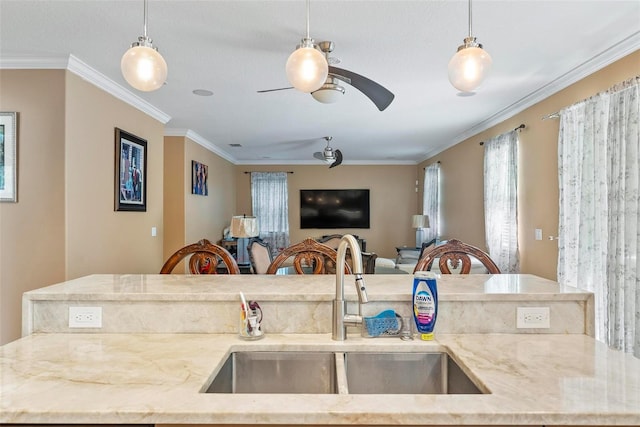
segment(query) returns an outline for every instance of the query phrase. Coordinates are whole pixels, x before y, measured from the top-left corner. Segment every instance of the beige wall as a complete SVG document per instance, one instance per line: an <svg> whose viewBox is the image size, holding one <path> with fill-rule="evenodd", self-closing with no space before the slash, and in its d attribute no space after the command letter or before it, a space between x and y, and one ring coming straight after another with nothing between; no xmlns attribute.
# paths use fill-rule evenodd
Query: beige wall
<svg viewBox="0 0 640 427"><path fill-rule="evenodd" d="M520 147L518 203L519 239L522 272L534 274L554 280L556 276L558 249L556 241L549 241L548 236L558 236L558 189L557 156L559 123L558 119L542 120L542 117L595 94L640 73L640 50L610 65L497 125L456 145L422 163L420 168L440 159L442 169L443 217L442 238L456 237L484 248L484 225L482 185L483 149L479 142L513 129L523 123L527 126L519 135ZM534 231L537 227L543 229L543 241L534 240Z"/></svg>
<svg viewBox="0 0 640 427"><path fill-rule="evenodd" d="M65 128L64 123L65 71L21 70L0 70L0 112L18 112L18 203L0 203L0 345L18 338L21 332L21 300L24 292L57 282L65 279L65 193L64 182Z"/></svg>
<svg viewBox="0 0 640 427"><path fill-rule="evenodd" d="M67 278L74 278L96 273L154 273L159 271L162 263L163 185L163 163L164 125L146 114L126 104L71 73L67 73L66 84L66 132L65 163L67 243ZM147 212L114 212L115 139L114 134L116 126L147 141ZM157 228L157 237L151 237L152 226Z"/></svg>
<svg viewBox="0 0 640 427"><path fill-rule="evenodd" d="M411 228L411 215L417 213L417 196L415 183L418 178L416 165L404 166L353 166L344 164L336 168L330 169L326 166L305 165L291 166L240 166L236 167L237 193L236 214L252 213L251 202L250 175L244 171L294 171L288 175L289 197L289 218L291 243L296 243L307 237L316 237L327 234L340 233L349 233L358 235L367 240L367 251L372 251L383 257L395 258L396 254L395 246L415 245L415 230ZM299 189L344 189L357 188L370 189L371 229L300 229L299 208Z"/></svg>
<svg viewBox="0 0 640 427"><path fill-rule="evenodd" d="M166 259L178 249L188 244L196 242L205 237L214 243L221 239L223 230L229 223L234 209L236 188L233 164L225 160L188 138L179 136L165 137L165 155L164 164L165 190L164 225L165 232L164 249L164 259ZM192 178L191 173L193 160L208 166L208 196L195 195L191 193ZM174 271L181 272L185 271L185 265L178 265Z"/></svg>
<svg viewBox="0 0 640 427"><path fill-rule="evenodd" d="M185 137L174 136L164 138L164 191L163 202L164 208L163 223L163 259L165 260L174 252L185 245L185 212L184 205L185 193L188 189L184 168L185 168ZM182 271L178 265L175 271Z"/></svg>
<svg viewBox="0 0 640 427"><path fill-rule="evenodd" d="M184 204L187 220L185 237L187 243L193 243L205 237L215 243L223 237L223 229L229 225L234 209L236 193L235 168L233 164L223 159L197 143L187 139L185 161L185 177L188 190L186 191ZM208 166L208 196L193 195L190 190L192 182L191 175L192 159Z"/></svg>
<svg viewBox="0 0 640 427"><path fill-rule="evenodd" d="M18 135L18 203L0 203L0 345L15 339L21 335L21 299L24 292L69 279L95 273L156 273L162 264L162 185L163 137L164 127L161 123L88 83L72 73L60 70L0 70L0 111L19 111ZM124 129L148 141L147 212L114 212L114 190L115 126ZM158 227L158 237L151 237L151 226Z"/></svg>

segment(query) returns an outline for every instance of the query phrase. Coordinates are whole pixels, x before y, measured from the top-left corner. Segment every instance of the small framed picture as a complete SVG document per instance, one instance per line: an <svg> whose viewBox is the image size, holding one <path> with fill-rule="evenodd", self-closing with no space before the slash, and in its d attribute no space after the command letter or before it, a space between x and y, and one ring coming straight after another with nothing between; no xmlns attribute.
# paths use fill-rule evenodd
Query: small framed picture
<svg viewBox="0 0 640 427"><path fill-rule="evenodd" d="M17 202L17 112L0 112L0 202Z"/></svg>
<svg viewBox="0 0 640 427"><path fill-rule="evenodd" d="M203 164L196 161L192 161L192 194L208 196L208 166Z"/></svg>
<svg viewBox="0 0 640 427"><path fill-rule="evenodd" d="M146 211L147 167L147 141L116 127L115 132L115 211Z"/></svg>

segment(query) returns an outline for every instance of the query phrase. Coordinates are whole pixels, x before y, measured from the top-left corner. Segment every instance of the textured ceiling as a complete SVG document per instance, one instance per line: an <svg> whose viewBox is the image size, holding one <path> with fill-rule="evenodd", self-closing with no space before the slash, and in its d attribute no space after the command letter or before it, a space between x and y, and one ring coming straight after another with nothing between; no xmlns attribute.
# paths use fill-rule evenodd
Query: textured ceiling
<svg viewBox="0 0 640 427"><path fill-rule="evenodd" d="M305 1L275 0L149 0L148 33L170 66L167 84L159 90L148 94L129 88L118 70L122 54L143 31L143 0L108 1L104 0L67 1L0 0L0 68L39 67L71 56L114 83L131 92L171 118L166 122L167 134L187 134L237 164L264 163L319 163L311 155L325 146L322 136L333 136L332 146L344 152L345 164L416 163L500 121L640 47L640 1L499 1L477 0L473 2L473 33L493 58L492 72L474 97L460 97L447 80L447 63L468 32L467 1L400 1L311 0L311 37L336 42L332 56L340 60L338 67L359 73L385 86L396 95L392 104L381 113L367 97L349 85L337 104L320 104L307 94L291 90L260 94L255 91L289 86L284 72L285 61L305 32ZM210 89L214 96L201 97L191 94L194 89Z"/></svg>

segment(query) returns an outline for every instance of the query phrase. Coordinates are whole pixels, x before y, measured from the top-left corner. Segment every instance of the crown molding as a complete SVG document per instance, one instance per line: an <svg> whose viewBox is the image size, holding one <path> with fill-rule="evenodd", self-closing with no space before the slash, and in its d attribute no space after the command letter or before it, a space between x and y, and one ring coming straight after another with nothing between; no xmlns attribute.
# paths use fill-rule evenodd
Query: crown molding
<svg viewBox="0 0 640 427"><path fill-rule="evenodd" d="M0 56L0 69L66 69L68 62L68 56L44 56L40 57L18 56Z"/></svg>
<svg viewBox="0 0 640 427"><path fill-rule="evenodd" d="M172 117L162 111L104 75L91 67L73 55L70 54L67 69L87 81L91 83L115 97L145 113L164 124L166 124Z"/></svg>
<svg viewBox="0 0 640 427"><path fill-rule="evenodd" d="M169 128L165 128L165 136L176 136L185 137L207 149L217 155L230 162L234 164L238 164L236 159L220 149L220 148L213 143L208 140L197 133L189 129Z"/></svg>
<svg viewBox="0 0 640 427"><path fill-rule="evenodd" d="M308 165L323 166L320 160L307 160L293 161L281 160L268 160L249 160L237 161L235 165L241 165L245 166L254 165ZM393 160L367 161L357 161L359 160L352 161L344 160L341 165L361 165L365 166L382 165L405 165L414 166L419 163L415 161ZM327 167L330 164L326 164Z"/></svg>
<svg viewBox="0 0 640 427"><path fill-rule="evenodd" d="M465 140L510 118L560 91L622 58L638 50L640 45L640 31L637 31L604 51L600 52L581 64L552 81L514 103L509 105L497 112L487 119L472 127L452 140L450 144L432 150L424 155L420 163Z"/></svg>
<svg viewBox="0 0 640 427"><path fill-rule="evenodd" d="M164 124L166 124L172 117L162 111L88 65L73 55L68 56L30 57L18 56L0 58L0 69L65 69L77 75L86 81L103 90L118 99L132 106Z"/></svg>

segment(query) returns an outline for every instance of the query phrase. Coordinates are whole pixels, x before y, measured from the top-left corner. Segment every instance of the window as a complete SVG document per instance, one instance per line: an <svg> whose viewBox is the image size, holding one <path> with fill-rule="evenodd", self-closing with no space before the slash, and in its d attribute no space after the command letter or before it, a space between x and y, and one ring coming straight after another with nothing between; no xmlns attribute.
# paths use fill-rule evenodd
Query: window
<svg viewBox="0 0 640 427"><path fill-rule="evenodd" d="M507 133L494 137L485 143L484 162L484 197L485 237L490 256L500 269L501 273L519 273L519 267L517 209L518 143L518 133L516 129Z"/></svg>
<svg viewBox="0 0 640 427"><path fill-rule="evenodd" d="M289 246L288 199L287 176L287 172L251 172L251 186L253 215L256 216L259 229L260 237L270 245L271 250L274 255L283 249Z"/></svg>

